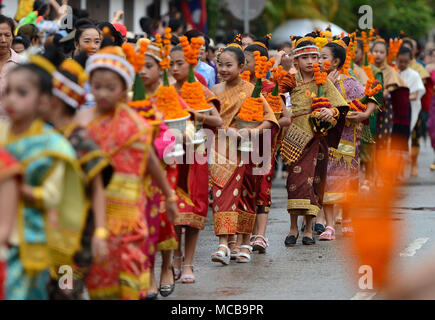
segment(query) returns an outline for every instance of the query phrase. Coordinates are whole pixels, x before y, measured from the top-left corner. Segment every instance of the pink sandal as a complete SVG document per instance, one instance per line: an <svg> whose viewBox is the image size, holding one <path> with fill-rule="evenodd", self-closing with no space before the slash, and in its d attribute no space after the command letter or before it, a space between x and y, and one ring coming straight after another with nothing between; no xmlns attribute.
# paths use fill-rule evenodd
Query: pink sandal
<svg viewBox="0 0 435 320"><path fill-rule="evenodd" d="M266 250L269 246L269 244L268 239L264 237L261 235L256 235L255 241L253 243L253 251L258 251L262 254L266 252Z"/></svg>
<svg viewBox="0 0 435 320"><path fill-rule="evenodd" d="M335 240L335 229L329 226L328 226L324 229L327 229L319 236L319 240L322 241L328 241Z"/></svg>

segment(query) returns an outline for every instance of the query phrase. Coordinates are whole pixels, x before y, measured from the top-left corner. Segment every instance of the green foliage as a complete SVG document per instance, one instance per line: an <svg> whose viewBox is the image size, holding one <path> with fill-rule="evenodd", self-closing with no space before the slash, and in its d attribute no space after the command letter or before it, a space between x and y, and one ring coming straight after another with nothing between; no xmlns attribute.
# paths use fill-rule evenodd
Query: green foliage
<svg viewBox="0 0 435 320"><path fill-rule="evenodd" d="M219 22L221 18L221 9L220 2L222 1L216 0L207 0L206 2L207 8L207 12L208 34L213 40L216 36L217 31L219 26Z"/></svg>
<svg viewBox="0 0 435 320"><path fill-rule="evenodd" d="M333 22L350 32L358 28L358 21L360 17L358 13L359 7L363 5L370 5L373 9L373 20L374 28L379 29L382 35L394 37L402 30L410 37L418 39L423 39L430 29L435 26L435 0L310 0L306 1L298 0L266 0L265 10L262 16L267 23L267 28L271 31L287 20L293 18L310 18Z"/></svg>

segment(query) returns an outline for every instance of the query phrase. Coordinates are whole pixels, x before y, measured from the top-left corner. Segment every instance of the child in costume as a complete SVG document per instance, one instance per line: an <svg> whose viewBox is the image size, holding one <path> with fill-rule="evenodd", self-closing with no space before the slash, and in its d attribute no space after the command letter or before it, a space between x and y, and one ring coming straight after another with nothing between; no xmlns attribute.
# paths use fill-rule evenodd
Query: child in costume
<svg viewBox="0 0 435 320"><path fill-rule="evenodd" d="M56 49L50 48L46 50L45 57L38 55L29 57L29 63L17 67L9 75L4 103L11 120L11 126L5 141L5 147L23 166L23 182L20 187L21 196L17 221L10 240L11 247L8 256L7 299L48 299L46 285L49 278L49 270L56 272L55 266L70 263L74 254L79 250L86 209L84 189L81 184L80 170L74 150L68 141L37 117L39 106L50 105L52 94L52 77L55 67L50 61L56 59L57 54Z"/></svg>
<svg viewBox="0 0 435 320"><path fill-rule="evenodd" d="M180 214L175 223L177 235L180 240L180 244L174 255L182 258L184 252L184 260L174 261L175 267L181 267L181 283L194 283L193 262L199 231L204 229L208 210L208 204L209 166L207 161L200 163L198 155L207 160L207 152L204 141L194 146L186 144L186 155L183 162L179 164L177 191L179 198L178 205ZM222 120L219 114L220 103L214 94L205 86L196 81L193 77L193 66L198 62L198 57L193 55L191 62L186 52L198 38L192 38L190 45L187 39L182 37L180 40L182 44L171 49L170 71L176 82L174 86L188 106L194 122L201 121L206 129L214 130L222 125ZM193 164L187 161L190 151L194 151ZM185 228L184 239L184 250L181 248L182 228ZM195 109L199 104L205 110L209 109L208 114ZM199 99L203 104L197 103Z"/></svg>
<svg viewBox="0 0 435 320"><path fill-rule="evenodd" d="M133 68L125 59L124 53L120 47L107 46L87 61L86 71L89 75L89 82L97 105L89 111L94 115L87 127L92 137L109 156L115 171L106 190L106 234L109 252L108 257L102 261L92 265L87 281L90 297L94 299L144 299L150 284L150 273L145 264L146 256L142 249L150 232L145 215L146 198L145 189L145 177L148 172L163 192L166 200L165 204L169 219L174 220L177 213L175 196L167 182L157 157L151 145L153 134L153 128L132 109L126 105L127 94L133 83L135 72Z"/></svg>
<svg viewBox="0 0 435 320"><path fill-rule="evenodd" d="M326 181L325 193L323 203L326 221L326 230L320 235L319 240L335 240L334 217L333 205L341 204L346 200L346 196L349 192L355 194L359 192L359 159L360 139L362 131L362 121L367 120L375 109L375 103L372 99L371 101L366 102L365 110L351 110L347 116L338 148L329 148L328 171ZM327 60L330 65L328 72L331 80L344 98L349 104L358 103L364 96L365 91L363 86L356 78L343 74L343 66L347 58L347 51L349 43L349 36L326 44L321 50L319 62L323 68Z"/></svg>
<svg viewBox="0 0 435 320"><path fill-rule="evenodd" d="M157 297L158 292L165 297L169 296L174 290L176 275L172 267L172 251L178 248L178 241L175 231L174 224L169 221L164 207L161 193L158 189L155 182L149 184L147 191L148 197L151 199L147 204L146 212L149 225L153 227L155 231L149 237L144 247L144 251L147 253L151 270L151 278L150 289L146 299L152 300ZM144 53L144 66L140 69L139 74L144 86L145 92L138 94L136 87L134 96L139 96L146 100L138 101L136 109L155 129L155 135L153 146L163 168L166 172L166 177L172 189L176 189L178 173L177 164L166 164L163 160L164 152L170 149L173 142L164 138L168 128L164 122L164 115L158 108L159 90L163 73L168 71L163 69L164 59L166 58L161 47L161 43L154 42L144 39L140 41L140 47L143 47L142 41L147 41L147 49ZM159 288L155 277L155 255L157 251L161 251L162 261ZM180 97L174 97L176 100ZM148 179L152 179L149 175Z"/></svg>
<svg viewBox="0 0 435 320"><path fill-rule="evenodd" d="M240 250L235 261L242 263L250 262L252 249L249 239L254 227L257 207L256 194L259 176L253 174L253 169L257 166L252 163L244 163L241 159L241 153L237 151L237 157L232 157L229 150L237 150L236 140L250 133L250 129L237 129L236 117L245 101L254 92L254 85L241 79L239 75L244 68L245 58L240 44L234 43L225 48L219 56L218 65L218 71L223 82L213 87L213 91L219 100L221 105L220 115L223 121L223 125L227 137L226 142L226 150L220 150L219 143L224 139L216 139L215 149L212 153L212 163L209 167L213 188L213 201L214 227L215 233L219 238L219 250L212 255L212 261L228 265L230 260L230 250L228 246L229 236L237 234L242 238ZM260 134L266 129L271 129L275 126L280 128L271 108L264 97L260 95L261 115L263 119L256 128Z"/></svg>
<svg viewBox="0 0 435 320"><path fill-rule="evenodd" d="M273 173L275 162L275 155L279 145L279 141L282 134L282 130L276 130L276 126L272 128L272 139L270 142L271 150L271 167L268 173L262 176L259 185L259 189L257 195L257 213L253 233L250 240L253 251L258 251L265 254L266 249L269 245L268 240L265 236L268 218L268 214L270 210L271 202L271 189ZM249 82L255 86L257 80L255 70L255 63L254 52L258 51L261 57L265 57L269 58L268 50L270 37L268 34L266 37L255 40L252 44L246 47L244 51L246 62L244 70L250 72ZM285 107L285 102L281 100L281 109L282 116L278 120L280 128L284 128L290 126L290 115ZM262 93L264 97L271 94L276 84L270 80L262 79ZM238 252L238 248L241 244L239 241L232 253L235 256Z"/></svg>
<svg viewBox="0 0 435 320"><path fill-rule="evenodd" d="M291 219L290 232L285 241L285 246L294 246L299 236L297 221L299 214L306 217L306 226L302 242L306 245L316 244L312 234L312 221L322 207L324 188L326 178L328 158L328 148L338 146L344 124L345 117L348 110L348 105L330 80L326 79L325 84L318 87L314 78L313 64L318 63L319 51L315 43L316 34L310 34L296 41L293 52L299 69L296 75L288 75L284 78L280 87L280 93L290 92L292 104L292 122L283 140L281 153L289 173L287 180L288 202L287 208ZM329 126L329 131L325 130L323 126ZM322 106L313 112L317 105Z"/></svg>
<svg viewBox="0 0 435 320"><path fill-rule="evenodd" d="M108 251L105 236L106 210L104 190L111 178L113 170L107 157L90 136L87 130L74 121L75 112L85 103L85 91L83 87L87 77L82 66L74 60L66 59L60 65L57 71L53 73L53 100L51 106L41 106L38 111L42 118L51 124L68 139L75 150L83 172L82 178L86 193L86 199L88 203L88 210L86 221L81 240L81 250L74 255L74 283L72 291L63 290L58 287L58 276L53 276L50 288L51 299L67 299L76 300L81 298L85 285L85 280L93 259L98 262L106 257ZM82 53L79 57L85 62L86 53Z"/></svg>

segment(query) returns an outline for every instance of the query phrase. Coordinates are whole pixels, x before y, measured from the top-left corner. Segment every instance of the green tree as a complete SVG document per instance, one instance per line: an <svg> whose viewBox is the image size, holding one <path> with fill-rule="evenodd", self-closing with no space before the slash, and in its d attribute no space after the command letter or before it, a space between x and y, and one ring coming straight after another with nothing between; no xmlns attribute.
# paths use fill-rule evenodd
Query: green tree
<svg viewBox="0 0 435 320"><path fill-rule="evenodd" d="M435 27L434 23L435 17L434 4L435 0L310 0L306 1L298 0L290 0L286 1L278 0L266 0L266 5L265 10L262 16L267 23L268 29L271 31L287 20L293 18L310 18L319 19L332 22L350 32L358 28L358 22L359 18L358 11L359 7L363 5L370 5L373 9L373 20L374 28L378 29L383 36L389 36L393 37L398 35L399 31L403 30L408 36L418 39L423 39L428 32L430 28Z"/></svg>

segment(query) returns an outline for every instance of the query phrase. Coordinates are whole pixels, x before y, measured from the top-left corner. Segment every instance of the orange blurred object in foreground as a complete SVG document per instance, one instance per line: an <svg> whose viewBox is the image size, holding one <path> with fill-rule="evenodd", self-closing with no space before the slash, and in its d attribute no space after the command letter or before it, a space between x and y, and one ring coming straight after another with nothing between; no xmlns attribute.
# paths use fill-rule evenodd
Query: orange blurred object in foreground
<svg viewBox="0 0 435 320"><path fill-rule="evenodd" d="M379 290L385 287L389 272L393 253L397 240L392 218L393 213L392 209L397 193L399 185L396 179L402 167L402 158L393 152L385 150L380 150L377 155L375 166L377 173L376 182L368 193L352 194L349 193L346 203L343 208L349 215L352 221L354 232L354 236L352 250L357 257L359 266L366 265L371 267L373 272L373 290Z"/></svg>

